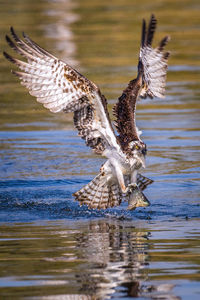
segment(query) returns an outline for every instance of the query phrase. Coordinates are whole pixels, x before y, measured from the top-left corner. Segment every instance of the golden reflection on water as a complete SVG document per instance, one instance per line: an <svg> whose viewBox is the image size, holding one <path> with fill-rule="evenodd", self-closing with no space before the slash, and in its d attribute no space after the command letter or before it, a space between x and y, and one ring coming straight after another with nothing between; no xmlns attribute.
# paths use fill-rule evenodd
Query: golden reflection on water
<svg viewBox="0 0 200 300"><path fill-rule="evenodd" d="M37 225L36 223L12 225L5 225L1 227L1 234L0 247L4 246L5 251L1 251L0 260L2 267L0 275L7 279L7 286L0 288L1 295L8 297L13 294L20 296L27 296L36 299L40 294L40 299L50 299L59 295L68 299L104 299L126 297L149 297L153 299L181 299L181 290L177 290L175 295L174 291L179 281L189 276L190 280L198 279L198 268L193 273L192 269L198 262L196 250L198 245L195 240L199 233L198 229L190 238L180 238L183 233L187 235L195 224L179 222L176 229L173 224L169 222L159 224L161 229L156 230L153 225L139 222L135 228L135 222L111 220L93 220L80 222L52 221ZM162 231L162 227L168 227L168 232ZM183 269L187 270L187 276L181 273ZM168 240L170 236L174 238Z"/></svg>

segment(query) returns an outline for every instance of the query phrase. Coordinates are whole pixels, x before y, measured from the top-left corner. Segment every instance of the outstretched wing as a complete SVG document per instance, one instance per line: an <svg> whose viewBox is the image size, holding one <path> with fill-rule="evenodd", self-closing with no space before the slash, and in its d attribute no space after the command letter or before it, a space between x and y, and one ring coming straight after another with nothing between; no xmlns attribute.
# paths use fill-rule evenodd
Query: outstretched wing
<svg viewBox="0 0 200 300"><path fill-rule="evenodd" d="M136 102L140 88L141 88L141 83L139 80L135 79L130 82L128 86L123 92L121 96L119 98L117 103L113 108L113 113L116 118L115 122L114 123L117 130L119 134L117 137L123 151L127 153L129 147L129 143L134 140L139 140L138 131L136 125L135 114L136 106Z"/></svg>
<svg viewBox="0 0 200 300"><path fill-rule="evenodd" d="M11 27L11 33L15 43L6 35L6 39L11 48L27 60L26 62L16 59L4 52L4 56L13 63L19 67L23 72L11 71L21 79L21 84L27 87L30 94L36 97L38 102L42 103L44 107L48 108L51 112L56 113L61 111L68 112L74 112L74 123L81 137L85 139L86 145L90 146L97 153L102 154L105 149L114 148L118 150L119 146L112 128L107 108L106 100L97 86L64 62L58 59L43 49L23 33L24 39L20 39Z"/></svg>
<svg viewBox="0 0 200 300"><path fill-rule="evenodd" d="M154 15L152 15L149 24L148 29L146 29L146 24L145 20L143 20L141 44L139 61L138 68L138 73L142 73L142 78L143 84L142 89L140 92L140 97L143 98L149 97L152 98L156 97L163 98L165 94L166 78L168 64L169 52L166 52L164 49L169 40L169 36L164 37L156 48L152 48L152 43L154 35L156 29L157 21Z"/></svg>
<svg viewBox="0 0 200 300"><path fill-rule="evenodd" d="M119 97L118 102L113 108L113 112L116 118L115 125L119 134L118 139L124 152L127 152L129 143L134 140L139 140L139 134L136 125L135 115L137 98L139 97L143 98L150 97L150 98L157 97L163 97L165 93L166 77L169 52L164 51L165 46L169 40L168 36L164 37L157 48L152 48L152 44L157 22L154 15L152 15L149 24L148 29L146 29L146 23L143 19L141 46L138 67L138 73L137 78L129 82L128 87L124 90L122 95Z"/></svg>

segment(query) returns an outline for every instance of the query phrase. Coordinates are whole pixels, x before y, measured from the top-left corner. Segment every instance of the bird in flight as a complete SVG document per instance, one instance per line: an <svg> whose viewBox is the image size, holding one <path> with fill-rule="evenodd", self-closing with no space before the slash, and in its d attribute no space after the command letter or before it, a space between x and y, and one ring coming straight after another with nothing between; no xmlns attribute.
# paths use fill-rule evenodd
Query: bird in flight
<svg viewBox="0 0 200 300"><path fill-rule="evenodd" d="M153 38L156 28L157 21L153 13L147 26L144 19L142 26L142 33L137 76L135 79L130 81L127 87L119 98L113 109L115 119L114 123L117 134L112 125L107 106L107 101L97 85L89 80L63 61L57 58L42 48L32 40L23 32L23 39L19 38L12 27L10 29L13 40L7 35L6 39L10 47L27 60L25 61L17 59L4 52L4 56L18 67L22 71L12 71L12 73L19 77L22 85L28 88L30 94L36 97L37 101L41 103L53 113L64 112L74 112L73 116L74 124L78 131L79 136L85 140L86 145L91 147L95 153L103 156L107 158L106 162L101 166L99 174L90 182L78 191L74 193L75 199L79 201L80 205L85 204L90 208L105 209L111 207L120 205L123 198L128 199L129 203L128 209L134 209L139 206L146 206L150 204L142 191L153 181L138 173L139 169L145 166L145 158L147 151L146 145L142 140L136 125L135 112L136 114L136 104L139 98L153 97L164 97L165 91L167 68L169 53L164 49L169 39L169 36L164 37L156 48L152 47Z"/></svg>

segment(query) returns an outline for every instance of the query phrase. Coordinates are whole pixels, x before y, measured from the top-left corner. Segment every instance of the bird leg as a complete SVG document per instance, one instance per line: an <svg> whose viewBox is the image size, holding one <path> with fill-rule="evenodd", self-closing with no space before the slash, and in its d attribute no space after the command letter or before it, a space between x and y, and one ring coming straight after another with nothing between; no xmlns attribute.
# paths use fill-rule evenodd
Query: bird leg
<svg viewBox="0 0 200 300"><path fill-rule="evenodd" d="M128 187L128 191L126 192L132 193L133 191L134 190L138 188L137 181L137 170L135 170L131 173L131 177L130 184L129 182L127 189Z"/></svg>
<svg viewBox="0 0 200 300"><path fill-rule="evenodd" d="M137 175L138 171L136 170L134 170L131 174L131 183L128 185L132 187L133 190L134 188L138 187L137 184Z"/></svg>
<svg viewBox="0 0 200 300"><path fill-rule="evenodd" d="M133 183L127 185L129 186L126 187L124 179L124 176L120 167L117 162L113 162L112 165L114 168L115 173L120 187L123 194L127 194L129 192L131 193L135 186L136 188L137 184ZM136 176L137 178L137 173Z"/></svg>

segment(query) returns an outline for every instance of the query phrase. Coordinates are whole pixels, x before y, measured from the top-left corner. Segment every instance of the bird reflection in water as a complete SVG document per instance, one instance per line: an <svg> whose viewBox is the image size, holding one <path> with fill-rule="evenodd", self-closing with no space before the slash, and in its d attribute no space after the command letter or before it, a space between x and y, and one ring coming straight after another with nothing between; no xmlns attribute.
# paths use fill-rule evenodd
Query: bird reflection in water
<svg viewBox="0 0 200 300"><path fill-rule="evenodd" d="M153 299L159 299L180 300L180 298L173 295L174 284L158 284L154 285L150 284L148 276L149 254L149 240L150 234L145 228L134 228L131 223L127 224L126 222L114 221L111 222L104 220L92 221L88 226L87 230L83 233L79 233L76 238L76 247L79 254L78 257L85 262L76 274L77 283L81 287L79 291L81 295L77 299L116 299L129 297L133 298L142 297Z"/></svg>
<svg viewBox="0 0 200 300"><path fill-rule="evenodd" d="M146 271L144 267L148 264L148 237L149 233L143 229L136 229L130 226L129 228L125 227L122 223L113 223L111 224L105 221L101 221L97 222L93 222L89 225L88 232L82 233L77 236L77 245L81 258L87 261L88 267L84 267L84 272L77 274L77 279L79 283L82 286L81 291L95 297L94 299L109 299L114 293L118 293L132 297L137 297L140 292L140 288L141 284L147 277Z"/></svg>

